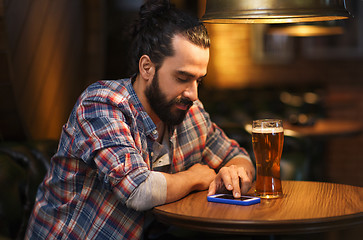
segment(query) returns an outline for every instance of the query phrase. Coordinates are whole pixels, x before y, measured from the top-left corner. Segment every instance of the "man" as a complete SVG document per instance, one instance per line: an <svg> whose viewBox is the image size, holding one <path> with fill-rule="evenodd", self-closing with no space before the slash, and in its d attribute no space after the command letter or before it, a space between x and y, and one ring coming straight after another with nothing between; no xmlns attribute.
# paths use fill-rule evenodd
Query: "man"
<svg viewBox="0 0 363 240"><path fill-rule="evenodd" d="M247 192L254 177L254 168L246 151L234 141L229 139L210 119L198 98L197 87L206 74L209 57L209 39L205 27L195 19L176 9L166 1L148 1L141 7L139 19L134 28L133 39L133 57L130 59L136 73L132 78L112 81L100 81L87 88L79 98L67 122L63 128L58 150L51 162L51 167L39 189L32 216L29 222L26 238L43 239L140 239L144 230L145 212L155 206L180 199L192 191L207 190L209 195L226 190L231 191L236 198Z"/></svg>

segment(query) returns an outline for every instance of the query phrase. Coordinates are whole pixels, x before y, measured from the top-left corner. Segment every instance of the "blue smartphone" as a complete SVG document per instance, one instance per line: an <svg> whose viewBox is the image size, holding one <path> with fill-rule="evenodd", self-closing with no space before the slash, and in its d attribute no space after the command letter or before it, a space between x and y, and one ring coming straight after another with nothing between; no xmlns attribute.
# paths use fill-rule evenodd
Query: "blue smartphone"
<svg viewBox="0 0 363 240"><path fill-rule="evenodd" d="M207 196L207 200L210 202L222 203L229 204L241 205L246 206L254 204L260 203L260 198L251 196L242 196L239 198L234 198L233 195L229 194L214 194L216 195Z"/></svg>

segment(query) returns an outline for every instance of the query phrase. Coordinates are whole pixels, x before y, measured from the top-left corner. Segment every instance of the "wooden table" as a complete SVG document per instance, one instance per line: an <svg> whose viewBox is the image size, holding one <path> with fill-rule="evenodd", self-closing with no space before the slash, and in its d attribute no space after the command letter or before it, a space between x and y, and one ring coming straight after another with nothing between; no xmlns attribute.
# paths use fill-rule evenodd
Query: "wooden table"
<svg viewBox="0 0 363 240"><path fill-rule="evenodd" d="M291 181L282 181L283 187L284 197L279 199L267 200L262 200L260 204L248 206L240 206L207 202L207 191L193 193L182 199L176 202L156 207L152 210L155 216L160 222L197 231L231 234L262 235L313 233L344 229L363 225L363 188L347 185L317 182ZM250 192L253 193L253 187Z"/></svg>

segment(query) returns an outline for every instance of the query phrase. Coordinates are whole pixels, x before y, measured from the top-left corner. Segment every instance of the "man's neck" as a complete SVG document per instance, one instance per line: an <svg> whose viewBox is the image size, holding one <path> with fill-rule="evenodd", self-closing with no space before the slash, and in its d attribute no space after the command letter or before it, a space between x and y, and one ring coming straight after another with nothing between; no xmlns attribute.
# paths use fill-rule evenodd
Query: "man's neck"
<svg viewBox="0 0 363 240"><path fill-rule="evenodd" d="M159 121L156 125L156 127L158 132L158 136L157 141L160 143L162 143L164 135L165 135L166 128L165 125L162 121Z"/></svg>

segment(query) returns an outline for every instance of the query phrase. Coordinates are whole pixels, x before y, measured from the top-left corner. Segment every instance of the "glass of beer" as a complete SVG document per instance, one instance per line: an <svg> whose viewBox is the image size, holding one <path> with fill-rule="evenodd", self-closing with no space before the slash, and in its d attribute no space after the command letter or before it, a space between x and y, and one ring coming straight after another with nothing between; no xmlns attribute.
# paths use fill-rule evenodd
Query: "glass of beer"
<svg viewBox="0 0 363 240"><path fill-rule="evenodd" d="M280 161L283 149L284 135L282 120L274 119L265 119L261 120L254 120L252 127L252 141L256 162L256 171L257 169L255 195L264 198L275 198L282 197L282 188L280 174Z"/></svg>

